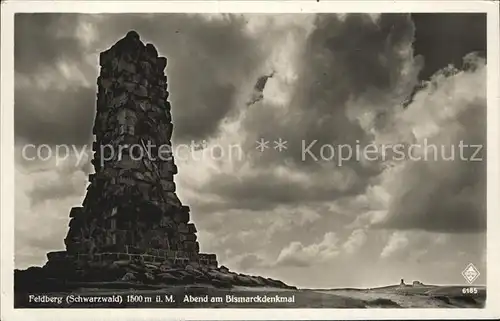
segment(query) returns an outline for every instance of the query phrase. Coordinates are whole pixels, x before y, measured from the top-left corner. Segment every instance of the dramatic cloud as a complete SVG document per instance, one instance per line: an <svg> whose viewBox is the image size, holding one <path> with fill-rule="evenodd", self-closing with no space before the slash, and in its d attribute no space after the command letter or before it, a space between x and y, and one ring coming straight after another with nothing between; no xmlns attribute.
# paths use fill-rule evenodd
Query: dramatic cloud
<svg viewBox="0 0 500 321"><path fill-rule="evenodd" d="M249 151L247 157L252 169L252 174L242 180L241 173L236 177L222 173L208 181L206 190L223 197L230 204L255 208L257 201L259 209L272 208L282 202L324 201L361 192L369 182L370 178L381 171L376 164L362 163L354 157L340 166L335 161L325 161L321 157L321 146L328 144L332 145L347 144L355 145L357 140L361 146L371 142L372 134L364 130L355 113L372 113L375 117L381 107L387 105L396 109L416 82L416 71L407 76L407 68L418 68L420 62L413 60L411 45L413 38L413 25L408 15L382 15L376 19L367 15L352 14L342 17L331 15L317 15L312 29L299 29L287 35L295 40L299 49L289 53L290 60L297 62L291 71L278 64L271 66L276 72L273 78L268 79L266 87L278 82L289 97L289 105L277 104L267 100L267 94L260 104L256 104L247 110L242 118L243 150ZM272 141L281 138L287 141L287 149L282 152L268 152L259 153L255 151L255 141L262 137ZM362 106L348 106L350 101L363 98ZM288 175L282 176L274 174L272 168L282 169ZM311 155L303 153L304 147L312 144ZM302 176L302 179L294 180L293 176ZM292 73L295 77L282 76ZM367 102L373 100L372 104L365 106Z"/></svg>
<svg viewBox="0 0 500 321"><path fill-rule="evenodd" d="M85 50L84 45L76 35L81 15L75 14L43 13L24 13L15 15L15 24L14 28L15 38L14 43L15 63L15 71L24 74L36 74L52 68L62 59L74 62L80 59L82 54Z"/></svg>
<svg viewBox="0 0 500 321"><path fill-rule="evenodd" d="M399 131L412 131L414 143L423 147L416 153L424 160L400 163L383 174L383 184L391 196L387 226L406 229L420 229L453 232L485 231L486 227L486 157L485 153L486 139L486 68L482 59L473 60L469 57L469 63L474 62L473 69L459 72L449 76L437 74L433 77L429 88L418 93L413 103L395 118L394 130ZM468 146L460 150L460 144ZM472 93L469 88L475 88Z"/></svg>
<svg viewBox="0 0 500 321"><path fill-rule="evenodd" d="M143 41L153 42L161 54L168 58L169 89L176 129L174 133L176 141L202 140L216 134L221 121L228 117L240 107L245 107L243 101L239 107L235 97L248 76L258 71L262 58L260 42L245 29L247 22L243 16L225 15L211 18L199 15L172 14L128 15L95 15L33 14L19 16L15 33L16 71L20 80L16 94L16 109L20 110L16 116L20 124L16 131L19 136L45 143L71 143L79 144L90 139L89 127L92 123L95 111L96 78L98 73L98 53L106 49L132 29L144 36ZM33 94L33 78L43 77L64 83L67 77L75 77L75 69L65 76L63 71L51 77L64 61L75 64L87 78L88 87L77 87L56 91L44 88L43 83L35 82L42 87L39 93ZM43 137L31 132L23 123L28 123L23 112L32 117L43 117L48 111L55 117L47 123ZM75 133L73 127L76 119L82 122ZM53 122L57 122L61 126L49 129ZM92 30L99 30L98 36L92 37ZM31 81L19 89L25 78ZM28 27L31 20L36 27ZM85 28L89 23L93 28Z"/></svg>
<svg viewBox="0 0 500 321"><path fill-rule="evenodd" d="M415 39L414 46L416 54L421 55L425 57L425 65L419 76L423 80L427 80L435 73L442 68L450 64L460 67L464 56L472 52L480 52L482 57L486 57L487 32L486 14L482 13L453 13L444 15L436 13L412 13L412 19L416 26Z"/></svg>
<svg viewBox="0 0 500 321"><path fill-rule="evenodd" d="M391 236L387 244L383 249L381 255L382 259L390 256L395 252L404 249L409 243L407 236L402 232L396 232L391 235Z"/></svg>
<svg viewBox="0 0 500 321"><path fill-rule="evenodd" d="M366 231L362 229L357 229L352 232L347 241L343 244L343 248L347 253L352 254L356 252L361 246L363 246L367 239Z"/></svg>
<svg viewBox="0 0 500 321"><path fill-rule="evenodd" d="M369 160L365 155L355 155L339 164L339 153L325 160L324 147L349 144L355 153L356 146L399 144L406 146L427 143L445 147L445 156L460 144L479 145L486 143L486 62L481 54L469 54L485 48L484 16L470 15L399 14L235 15L140 14L110 15L29 14L16 16L15 113L16 157L16 267L44 263L46 251L62 249L71 207L81 205L90 168L88 146L94 117L99 55L133 28L145 43L153 43L168 60L167 71L174 126L174 145L206 140L204 147L175 158L180 171L175 177L179 198L191 208L191 219L195 222L202 252L217 253L220 264L247 273L258 273L303 286L370 286L376 281L393 283L404 277L430 282L462 283L461 275L441 272L443 266L459 271L471 261L483 270L485 262L486 197L486 163L460 160L414 161L407 157L396 161L390 151L386 159ZM23 144L73 144L78 147L65 162L57 165L53 159L32 161L19 157ZM417 148L416 155L434 157L436 152ZM256 150L256 140L268 140L268 149ZM216 146L223 147L218 158L210 154ZM276 140L286 141L286 149L278 150ZM77 159L83 146L87 157ZM435 18L443 22L443 28L435 26ZM466 149L465 155L470 158L474 150ZM312 142L311 154L303 152ZM486 157L486 148L476 157Z"/></svg>
<svg viewBox="0 0 500 321"><path fill-rule="evenodd" d="M38 145L47 144L52 146L59 144L75 145L79 146L89 144L92 140L92 129L95 113L95 88L80 87L68 88L63 90L53 89L44 89L29 87L23 88L16 88L15 93L15 124L16 140L22 143L23 141Z"/></svg>
<svg viewBox="0 0 500 321"><path fill-rule="evenodd" d="M277 265L298 266L300 267L309 266L322 261L328 261L337 256L339 253L337 246L338 240L334 233L330 232L324 235L322 240L319 243L315 243L305 246L300 242L292 242L280 252L276 262Z"/></svg>
<svg viewBox="0 0 500 321"><path fill-rule="evenodd" d="M296 69L296 79L289 87L291 102L289 108L278 108L272 105L263 105L260 109L255 108L248 112L244 123L245 129L257 136L273 138L282 137L288 141L290 146L285 156L281 155L274 158L275 162L283 162L283 156L294 162L296 166L310 165L310 159L304 161L301 151L302 141L308 144L316 140L320 142L313 150L314 154L319 155L318 149L323 144L354 144L358 138L362 143L370 139L357 121L349 116L346 103L353 98L358 99L365 96L370 100L388 102L387 91L391 91L405 81L402 74L408 60L412 60L411 43L413 35L413 25L408 15L382 15L376 20L367 15L350 14L343 18L333 15L319 15L316 19L314 29L307 38L302 41ZM277 76L267 82L279 81L280 71L277 67ZM407 89L411 89L413 85L409 85ZM252 139L249 144L255 144Z"/></svg>
<svg viewBox="0 0 500 321"><path fill-rule="evenodd" d="M99 37L95 44L97 48L104 49L121 37L132 28L143 36L143 41L154 43L160 54L166 56L168 60L167 73L169 80L170 101L174 107L172 111L175 125L174 137L177 142L206 139L218 133L219 126L223 120L234 115L239 108L245 108L244 102L237 102L237 95L250 76L256 72L263 60L259 39L246 30L247 21L246 17L235 15L219 15L211 17L200 15L170 14L153 14L149 15L104 15L97 18L97 27L102 26L107 29L105 34Z"/></svg>
<svg viewBox="0 0 500 321"><path fill-rule="evenodd" d="M26 169L20 166L16 166L15 179L15 249L16 255L15 264L21 266L31 262L43 262L47 252L63 248L69 220L69 210L82 202L87 182L87 178L81 171L74 167L73 159L63 163L60 167L50 166L41 166L36 169Z"/></svg>

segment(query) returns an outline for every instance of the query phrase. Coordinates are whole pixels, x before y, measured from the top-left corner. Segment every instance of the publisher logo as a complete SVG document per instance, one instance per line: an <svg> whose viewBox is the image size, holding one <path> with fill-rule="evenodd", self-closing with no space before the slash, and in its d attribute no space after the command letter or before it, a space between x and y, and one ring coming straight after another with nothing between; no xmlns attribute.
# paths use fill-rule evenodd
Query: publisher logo
<svg viewBox="0 0 500 321"><path fill-rule="evenodd" d="M469 284L472 284L480 275L480 274L476 267L471 263L463 270L462 274L463 276Z"/></svg>

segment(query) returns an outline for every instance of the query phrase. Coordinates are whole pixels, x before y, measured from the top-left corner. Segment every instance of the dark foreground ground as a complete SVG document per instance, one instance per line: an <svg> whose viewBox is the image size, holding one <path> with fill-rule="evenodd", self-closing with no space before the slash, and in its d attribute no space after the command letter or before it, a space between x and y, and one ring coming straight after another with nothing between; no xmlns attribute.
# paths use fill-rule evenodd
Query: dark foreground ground
<svg viewBox="0 0 500 321"><path fill-rule="evenodd" d="M487 290L483 287L476 287L478 293L464 294L462 289L470 287L458 286L409 286L402 288L398 286L391 286L380 288L366 289L280 289L265 287L235 287L228 289L202 285L196 286L181 286L159 287L143 285L139 286L124 282L83 284L79 288L75 288L71 291L62 291L46 293L36 293L16 292L15 297L15 308L82 308L89 307L102 308L106 307L121 308L484 308ZM110 300L121 301L112 303L102 302L88 303L89 298L100 297L104 300ZM34 302L35 295L41 301L56 301L58 297L62 302ZM253 300L254 302L238 302L238 300ZM29 294L33 295L30 302Z"/></svg>

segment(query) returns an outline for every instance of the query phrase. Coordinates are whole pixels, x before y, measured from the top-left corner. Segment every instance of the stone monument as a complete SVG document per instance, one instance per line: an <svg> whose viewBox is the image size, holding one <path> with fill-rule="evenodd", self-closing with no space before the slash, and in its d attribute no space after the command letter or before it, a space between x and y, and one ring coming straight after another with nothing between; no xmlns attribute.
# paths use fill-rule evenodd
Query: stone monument
<svg viewBox="0 0 500 321"><path fill-rule="evenodd" d="M96 173L90 175L87 193L82 206L71 208L69 227L64 243L67 250L47 253L48 262L42 267L31 267L25 270L15 270L15 292L20 293L63 291L89 286L93 288L115 282L127 282L128 287L141 286L147 283L167 287L174 284L196 284L230 288L234 285L296 289L278 280L232 272L224 266L218 266L216 255L199 253L200 247L197 241L196 228L190 221L190 209L180 201L176 194L174 176L177 172L171 147L172 126L165 71L167 58L159 57L154 45L142 43L138 34L132 31L108 50L100 54L101 71L98 78L97 109L93 132L95 139L93 146L94 156L92 162ZM30 305L24 299L28 296L21 296L20 306Z"/></svg>
<svg viewBox="0 0 500 321"><path fill-rule="evenodd" d="M139 259L152 262L170 260L175 263L187 263L195 261L202 264L217 266L216 255L200 254L195 225L190 222L190 211L188 206L182 204L175 192L174 176L177 172L171 145L173 126L171 122L170 104L168 100L167 79L164 72L167 62L166 58L158 56L158 52L152 44L144 45L135 31L131 31L108 50L100 54L101 73L98 78L97 109L93 131L95 139L93 146L94 156L92 162L96 173L90 175L86 196L81 207L72 207L70 214L69 230L65 239L66 251L48 253L49 259L73 257L78 260L92 260Z"/></svg>

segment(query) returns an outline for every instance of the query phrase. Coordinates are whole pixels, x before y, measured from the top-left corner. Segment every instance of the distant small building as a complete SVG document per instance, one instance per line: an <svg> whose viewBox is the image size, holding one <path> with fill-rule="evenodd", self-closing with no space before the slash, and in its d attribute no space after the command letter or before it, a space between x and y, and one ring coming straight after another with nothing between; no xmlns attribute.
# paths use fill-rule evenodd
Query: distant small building
<svg viewBox="0 0 500 321"><path fill-rule="evenodd" d="M402 280L401 278L400 285L401 286L405 286L406 285L403 278Z"/></svg>
<svg viewBox="0 0 500 321"><path fill-rule="evenodd" d="M424 284L422 282L418 281L413 281L412 285L415 286L423 286Z"/></svg>

